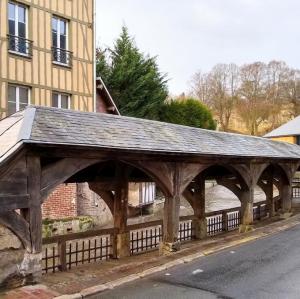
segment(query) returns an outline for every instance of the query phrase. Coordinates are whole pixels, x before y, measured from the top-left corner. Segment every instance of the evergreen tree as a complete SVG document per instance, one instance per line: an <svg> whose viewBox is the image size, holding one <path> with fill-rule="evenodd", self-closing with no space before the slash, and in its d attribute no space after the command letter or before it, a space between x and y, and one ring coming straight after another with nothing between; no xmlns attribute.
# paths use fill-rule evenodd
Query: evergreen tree
<svg viewBox="0 0 300 299"><path fill-rule="evenodd" d="M99 50L97 52L97 75L102 77L109 89L112 96L122 115L159 120L160 111L168 94L166 75L159 71L155 57L146 56L140 52L136 45L134 40L129 36L127 28L123 27L120 37L115 42L113 49L109 49L109 52L107 56Z"/></svg>
<svg viewBox="0 0 300 299"><path fill-rule="evenodd" d="M188 99L173 100L165 104L162 110L161 119L163 121L188 126L208 129L215 130L216 128L216 124L213 118L211 111L203 104L199 100L191 98L186 98Z"/></svg>

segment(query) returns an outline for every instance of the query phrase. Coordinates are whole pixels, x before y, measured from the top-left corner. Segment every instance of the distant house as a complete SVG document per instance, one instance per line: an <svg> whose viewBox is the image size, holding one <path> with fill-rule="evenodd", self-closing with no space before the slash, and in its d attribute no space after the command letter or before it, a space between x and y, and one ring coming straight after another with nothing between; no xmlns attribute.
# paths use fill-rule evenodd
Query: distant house
<svg viewBox="0 0 300 299"><path fill-rule="evenodd" d="M101 77L97 77L96 80L96 91L97 95L96 100L96 112L103 113L111 114L120 115L120 113L106 86L105 85Z"/></svg>
<svg viewBox="0 0 300 299"><path fill-rule="evenodd" d="M300 115L292 120L286 123L274 130L266 134L264 137L269 138L273 140L282 141L300 145Z"/></svg>

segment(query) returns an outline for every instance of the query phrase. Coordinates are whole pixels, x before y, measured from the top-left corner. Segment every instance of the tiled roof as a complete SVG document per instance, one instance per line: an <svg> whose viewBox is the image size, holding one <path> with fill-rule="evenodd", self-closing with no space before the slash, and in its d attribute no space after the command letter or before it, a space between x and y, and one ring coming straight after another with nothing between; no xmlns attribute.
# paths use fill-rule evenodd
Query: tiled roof
<svg viewBox="0 0 300 299"><path fill-rule="evenodd" d="M10 117L8 119L21 115L24 119L21 127L31 127L31 132L21 135L16 142L59 145L64 145L126 150L136 152L173 154L226 156L247 157L266 157L300 159L300 146L278 142L262 138L230 133L225 133L147 120L120 116L74 111L54 108L38 107L28 107L25 111ZM0 121L0 132L4 122ZM5 132L3 138L9 138ZM0 159L2 154L0 150Z"/></svg>
<svg viewBox="0 0 300 299"><path fill-rule="evenodd" d="M271 137L296 136L300 135L300 115L292 120L286 123L274 130L265 135L264 137Z"/></svg>

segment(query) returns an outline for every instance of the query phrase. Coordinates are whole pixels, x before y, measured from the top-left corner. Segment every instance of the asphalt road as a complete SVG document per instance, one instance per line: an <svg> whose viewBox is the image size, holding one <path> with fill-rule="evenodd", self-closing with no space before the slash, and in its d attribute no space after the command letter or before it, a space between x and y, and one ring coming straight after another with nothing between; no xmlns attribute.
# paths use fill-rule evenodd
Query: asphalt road
<svg viewBox="0 0 300 299"><path fill-rule="evenodd" d="M251 243L226 250L219 253L202 258L187 264L180 265L163 272L136 281L102 293L90 298L109 299L127 299L178 298L182 299L186 298L190 299L209 298L243 298L247 299L256 298L278 298L282 299L289 298L300 298L300 225L291 229Z"/></svg>

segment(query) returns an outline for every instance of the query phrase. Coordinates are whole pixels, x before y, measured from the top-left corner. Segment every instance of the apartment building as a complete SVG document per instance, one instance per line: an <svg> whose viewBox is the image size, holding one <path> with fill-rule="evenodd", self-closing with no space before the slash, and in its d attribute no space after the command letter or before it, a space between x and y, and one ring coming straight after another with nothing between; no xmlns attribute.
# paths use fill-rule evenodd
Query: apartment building
<svg viewBox="0 0 300 299"><path fill-rule="evenodd" d="M95 77L94 67L95 59L94 51L95 47L94 40L94 0L0 0L0 119L22 109L30 104L48 106L86 111L95 111Z"/></svg>

